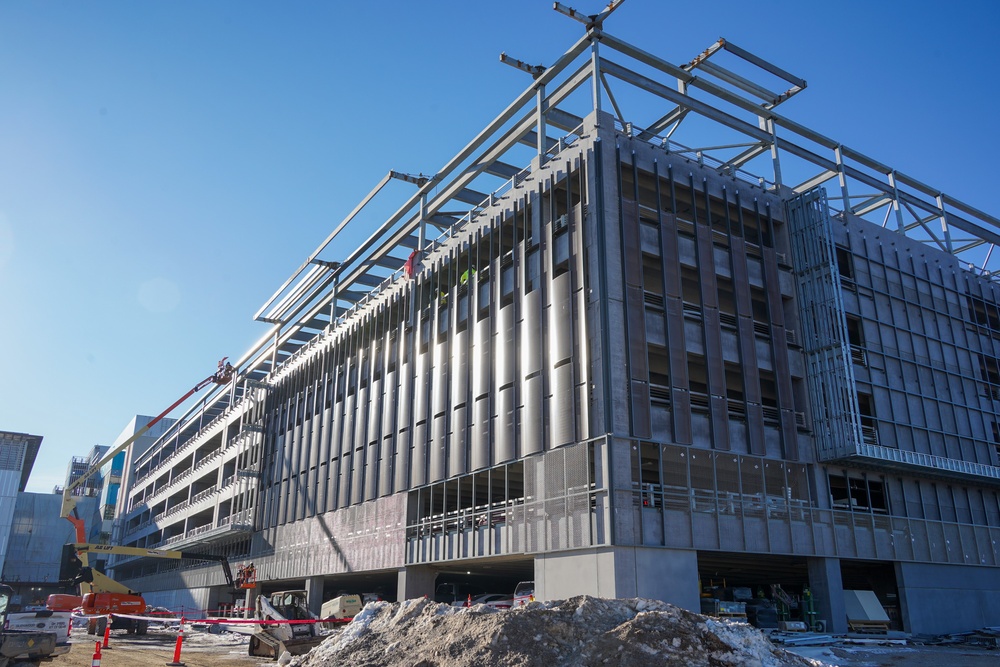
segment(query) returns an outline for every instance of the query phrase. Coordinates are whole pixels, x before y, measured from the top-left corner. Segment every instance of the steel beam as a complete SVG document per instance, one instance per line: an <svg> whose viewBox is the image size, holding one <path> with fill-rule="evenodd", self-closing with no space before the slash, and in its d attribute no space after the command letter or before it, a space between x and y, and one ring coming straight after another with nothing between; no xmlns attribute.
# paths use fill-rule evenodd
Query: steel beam
<svg viewBox="0 0 1000 667"><path fill-rule="evenodd" d="M270 305L291 283L319 254L368 203L376 196L392 177L393 172L389 171L380 181L314 251L307 259L282 285L262 307L254 314L254 319L258 318Z"/></svg>

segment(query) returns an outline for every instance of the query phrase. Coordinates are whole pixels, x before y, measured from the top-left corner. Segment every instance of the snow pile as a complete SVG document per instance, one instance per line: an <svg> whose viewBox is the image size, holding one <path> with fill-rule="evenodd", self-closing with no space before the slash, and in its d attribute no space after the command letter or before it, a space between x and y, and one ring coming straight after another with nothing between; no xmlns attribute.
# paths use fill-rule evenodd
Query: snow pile
<svg viewBox="0 0 1000 667"><path fill-rule="evenodd" d="M340 634L332 636L309 653L292 659L291 667L329 667L346 664L356 667L604 667L608 666L761 667L802 667L823 665L774 647L761 632L746 624L702 616L659 601L643 599L611 600L582 596L563 601L530 604L504 612L480 605L466 610L419 599L399 603L370 603Z"/></svg>

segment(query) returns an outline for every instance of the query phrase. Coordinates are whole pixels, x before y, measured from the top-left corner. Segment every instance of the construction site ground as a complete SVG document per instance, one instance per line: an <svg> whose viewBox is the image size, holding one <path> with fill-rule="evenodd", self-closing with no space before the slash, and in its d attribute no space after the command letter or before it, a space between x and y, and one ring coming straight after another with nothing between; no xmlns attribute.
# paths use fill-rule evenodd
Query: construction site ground
<svg viewBox="0 0 1000 667"><path fill-rule="evenodd" d="M507 626L501 617L470 613L466 616L456 615L452 624L444 622L440 610L428 609L422 616L431 622L430 626L411 622L396 627L368 628L382 637L357 638L360 642L351 642L344 654L335 656L327 649L339 639L334 636L310 655L298 658L296 662L310 667L346 664L367 667L390 664L426 667L466 667L527 664L523 657L534 650L528 645L537 642L540 647L550 642L545 636L522 637L520 650L489 655L480 652L477 659L469 659L476 651L476 627L492 620ZM800 665L799 656L815 661L814 665L839 665L843 667L939 667L984 667L1000 664L1000 650L964 645L938 646L851 644L842 642L827 646L799 647L787 661L775 656L764 660L740 659L736 653L720 664ZM188 667L263 667L277 664L272 660L247 656L247 635L188 630L185 634L180 661ZM173 661L177 634L171 629L151 628L147 635L135 636L119 631L112 632L108 649L102 651L101 667L160 667ZM73 632L71 652L46 663L52 667L91 667L96 637L77 627ZM606 665L682 665L691 663L681 655L646 654L640 664L632 661L605 646ZM462 645L463 651L450 656L440 653L430 659L408 641L406 635L417 629L422 643L435 646ZM566 622L559 627L544 627L557 635L567 633ZM630 633L630 641L642 643L642 634ZM677 634L686 638L692 629L679 627Z"/></svg>
<svg viewBox="0 0 1000 667"><path fill-rule="evenodd" d="M261 665L275 665L274 661L248 656L248 636L231 633L217 634L194 630L186 632L182 645L180 661L188 667L257 667ZM122 631L112 631L109 640L109 648L102 650L100 667L161 667L172 662L176 645L177 633L172 630L151 628L147 634L139 636L129 635ZM74 628L70 653L44 664L53 667L91 667L97 637L87 634L84 628Z"/></svg>

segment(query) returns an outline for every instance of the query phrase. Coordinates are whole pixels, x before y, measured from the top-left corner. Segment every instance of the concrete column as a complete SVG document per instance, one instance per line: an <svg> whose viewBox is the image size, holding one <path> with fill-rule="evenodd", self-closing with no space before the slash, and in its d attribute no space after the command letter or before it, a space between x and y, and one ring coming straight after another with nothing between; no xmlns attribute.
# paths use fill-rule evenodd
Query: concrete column
<svg viewBox="0 0 1000 667"><path fill-rule="evenodd" d="M616 597L616 593L613 569L613 548L591 549L537 555L535 559L535 597L539 600L565 599L577 595L585 595L608 598Z"/></svg>
<svg viewBox="0 0 1000 667"><path fill-rule="evenodd" d="M258 593L256 588L254 589L246 589L245 592L244 605L245 609L244 616L246 618L250 618L254 615L253 611L255 607L256 597Z"/></svg>
<svg viewBox="0 0 1000 667"><path fill-rule="evenodd" d="M810 589L813 595L818 620L825 620L827 633L844 633L848 631L842 579L839 559L815 557L807 559L808 574Z"/></svg>
<svg viewBox="0 0 1000 667"><path fill-rule="evenodd" d="M624 598L641 597L660 600L697 612L700 607L696 551L641 547L609 547L551 554L543 554L536 557L535 570L535 585L536 597L543 600L562 599L583 594L604 598Z"/></svg>
<svg viewBox="0 0 1000 667"><path fill-rule="evenodd" d="M427 566L408 566L398 570L397 601L427 596L433 600L437 570Z"/></svg>
<svg viewBox="0 0 1000 667"><path fill-rule="evenodd" d="M216 612L220 609L220 605L222 601L222 593L221 589L210 588L206 590L206 603L204 607L208 613Z"/></svg>
<svg viewBox="0 0 1000 667"><path fill-rule="evenodd" d="M699 571L696 551L658 548L637 547L631 550L634 560L634 579L636 587L635 596L665 601L696 613L700 613ZM627 569L624 575L629 575Z"/></svg>
<svg viewBox="0 0 1000 667"><path fill-rule="evenodd" d="M306 578L305 585L309 609L313 614L320 615L323 603L324 577L320 576Z"/></svg>

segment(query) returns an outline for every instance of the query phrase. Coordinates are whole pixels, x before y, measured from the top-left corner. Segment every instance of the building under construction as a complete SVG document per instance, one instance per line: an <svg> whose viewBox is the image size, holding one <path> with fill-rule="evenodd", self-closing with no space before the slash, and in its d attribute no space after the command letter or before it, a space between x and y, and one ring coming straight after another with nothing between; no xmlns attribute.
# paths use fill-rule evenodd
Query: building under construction
<svg viewBox="0 0 1000 667"><path fill-rule="evenodd" d="M804 80L722 39L686 65L673 64L604 32L605 15L582 16L557 4L557 9L580 21L583 36L547 68L501 58L525 72L526 90L432 177L389 173L255 314L268 332L234 363L239 376L190 410L135 462L117 540L131 546L202 549L254 562L263 591L306 587L314 606L342 590L403 598L432 594L441 582L478 583L482 589L512 590L519 580L534 580L538 598L650 596L699 610L704 590L736 587L815 602L814 618L832 632L848 629L843 590L873 590L893 626L913 632L941 632L1000 624L1000 426L1000 293L992 274L1000 221L780 114L779 105L805 88ZM211 608L228 603L217 567L178 571L154 559L113 560L116 574L157 604ZM386 220L368 215L390 178L412 182L413 194ZM348 226L364 225L366 241L350 253L332 251L331 242Z"/></svg>

